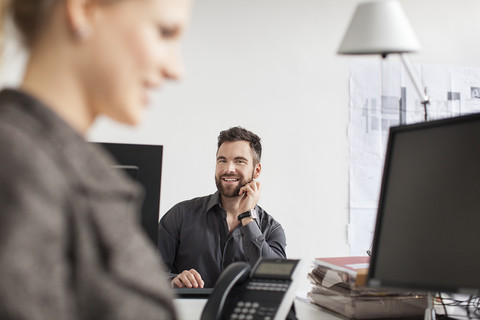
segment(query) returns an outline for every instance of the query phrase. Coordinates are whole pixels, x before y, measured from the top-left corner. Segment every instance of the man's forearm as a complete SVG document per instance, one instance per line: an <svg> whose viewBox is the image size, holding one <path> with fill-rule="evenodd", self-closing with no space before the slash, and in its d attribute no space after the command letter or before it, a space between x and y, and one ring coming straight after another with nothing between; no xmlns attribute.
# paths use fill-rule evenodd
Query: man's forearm
<svg viewBox="0 0 480 320"><path fill-rule="evenodd" d="M285 236L282 227L275 231L267 240L256 223L252 222L242 227L243 241L243 245L245 257L248 262L253 265L260 257L269 258L286 258L285 249Z"/></svg>

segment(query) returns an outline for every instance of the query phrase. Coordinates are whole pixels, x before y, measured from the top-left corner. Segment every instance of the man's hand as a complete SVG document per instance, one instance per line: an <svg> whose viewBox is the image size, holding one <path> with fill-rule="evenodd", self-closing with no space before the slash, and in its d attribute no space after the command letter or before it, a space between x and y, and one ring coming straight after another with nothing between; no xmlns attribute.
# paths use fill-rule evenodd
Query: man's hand
<svg viewBox="0 0 480 320"><path fill-rule="evenodd" d="M191 288L203 288L204 286L204 282L202 279L201 275L194 269L189 269L191 270L185 270L181 273L176 276L171 282L171 286L172 288L176 287L180 288L184 287Z"/></svg>
<svg viewBox="0 0 480 320"><path fill-rule="evenodd" d="M252 180L252 181L248 183L240 189L239 194L242 197L240 201L239 209L240 213L246 212L247 211L253 209L259 200L261 191L261 186L260 182Z"/></svg>

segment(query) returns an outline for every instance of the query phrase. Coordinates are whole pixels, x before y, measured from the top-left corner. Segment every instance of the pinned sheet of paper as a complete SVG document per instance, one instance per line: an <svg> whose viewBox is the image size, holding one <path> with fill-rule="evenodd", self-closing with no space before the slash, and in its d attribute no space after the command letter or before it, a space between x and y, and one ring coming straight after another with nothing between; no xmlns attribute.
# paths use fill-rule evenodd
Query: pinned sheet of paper
<svg viewBox="0 0 480 320"><path fill-rule="evenodd" d="M350 219L348 231L351 255L363 255L370 248L376 214L389 128L404 122L408 124L424 121L424 111L418 95L399 59L385 60L376 59L372 60L354 59L350 65L350 121L348 130L350 145L350 168L349 185ZM427 88L431 101L428 107L428 119L431 120L467 114L480 111L480 68L469 67L416 64L414 68L423 86Z"/></svg>

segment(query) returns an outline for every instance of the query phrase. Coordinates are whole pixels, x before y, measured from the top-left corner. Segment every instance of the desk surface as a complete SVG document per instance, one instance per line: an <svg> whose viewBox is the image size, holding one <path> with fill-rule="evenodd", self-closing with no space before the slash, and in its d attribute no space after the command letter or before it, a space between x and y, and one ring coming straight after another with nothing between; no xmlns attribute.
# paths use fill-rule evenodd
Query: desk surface
<svg viewBox="0 0 480 320"><path fill-rule="evenodd" d="M297 318L300 320L338 320L342 318L326 311L315 305L299 299L297 298L295 301L295 306L297 314ZM206 299L175 299L174 303L176 307L179 319L180 320L195 320L199 319L204 306L206 302Z"/></svg>

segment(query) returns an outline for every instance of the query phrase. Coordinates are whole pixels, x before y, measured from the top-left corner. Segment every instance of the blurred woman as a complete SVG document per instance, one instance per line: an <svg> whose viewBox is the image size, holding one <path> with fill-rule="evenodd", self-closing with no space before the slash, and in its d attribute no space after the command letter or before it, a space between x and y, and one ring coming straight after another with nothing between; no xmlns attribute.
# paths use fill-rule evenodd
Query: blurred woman
<svg viewBox="0 0 480 320"><path fill-rule="evenodd" d="M187 23L190 10L189 0L2 0L3 21L12 19L30 55L22 83L18 89L5 89L0 92L0 319L170 319L176 317L157 253L136 222L142 193L139 187L111 168L113 161L106 153L83 139L98 116L104 115L125 124L134 125L139 122L149 101L149 92L162 86L164 80L180 78L182 67L179 52L179 41Z"/></svg>

